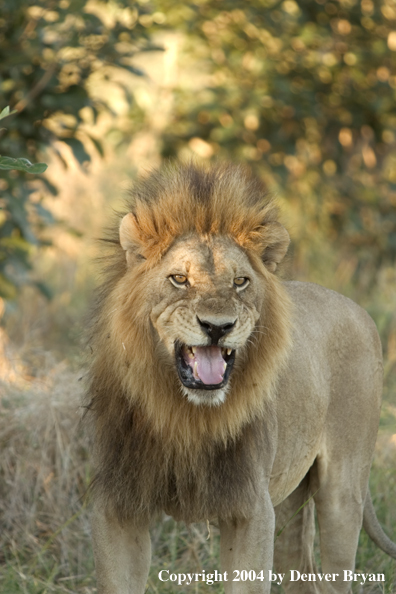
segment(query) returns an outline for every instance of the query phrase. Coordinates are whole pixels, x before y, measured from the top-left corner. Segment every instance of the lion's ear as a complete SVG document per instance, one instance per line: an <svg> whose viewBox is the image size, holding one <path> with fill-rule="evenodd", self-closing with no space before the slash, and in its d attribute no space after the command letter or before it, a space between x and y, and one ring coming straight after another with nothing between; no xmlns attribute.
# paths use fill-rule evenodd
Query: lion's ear
<svg viewBox="0 0 396 594"><path fill-rule="evenodd" d="M275 272L278 265L283 259L287 251L290 241L290 237L286 229L278 222L273 222L263 225L263 238L265 242L265 248L261 258L269 271Z"/></svg>
<svg viewBox="0 0 396 594"><path fill-rule="evenodd" d="M141 234L136 217L132 213L128 213L122 219L119 230L119 235L121 247L126 251L127 262L131 263L133 259L140 255L139 252L139 247L141 243Z"/></svg>

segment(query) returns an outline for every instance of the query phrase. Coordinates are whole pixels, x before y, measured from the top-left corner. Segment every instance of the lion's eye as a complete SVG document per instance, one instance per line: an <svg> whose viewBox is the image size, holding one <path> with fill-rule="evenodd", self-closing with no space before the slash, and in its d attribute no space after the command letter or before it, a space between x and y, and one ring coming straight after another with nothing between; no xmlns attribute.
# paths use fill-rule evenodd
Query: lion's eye
<svg viewBox="0 0 396 594"><path fill-rule="evenodd" d="M179 287L187 285L188 281L187 276L180 274L174 274L176 275L171 275L169 278L170 280L174 286Z"/></svg>
<svg viewBox="0 0 396 594"><path fill-rule="evenodd" d="M234 278L234 285L238 288L245 288L249 283L249 279L246 277L238 277Z"/></svg>

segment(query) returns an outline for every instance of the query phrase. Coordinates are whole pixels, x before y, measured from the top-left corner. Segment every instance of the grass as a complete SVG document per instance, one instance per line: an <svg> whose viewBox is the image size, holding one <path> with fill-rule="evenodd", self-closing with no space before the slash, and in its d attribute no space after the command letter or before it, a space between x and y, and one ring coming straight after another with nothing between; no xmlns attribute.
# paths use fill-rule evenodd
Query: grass
<svg viewBox="0 0 396 594"><path fill-rule="evenodd" d="M370 487L377 516L383 528L391 538L396 539L396 511L394 503L396 495L396 469L394 463L395 452L396 448L386 458L377 448L377 455L371 471L370 482ZM356 584L353 591L357 594L380 594L393 594L396 590L396 563L378 548L369 538L363 529L360 536L356 562L356 572L365 573L385 573L385 584L367 585L363 588ZM379 443L386 441L380 439Z"/></svg>
<svg viewBox="0 0 396 594"><path fill-rule="evenodd" d="M0 591L7 594L57 592L90 592L85 587L88 582L86 576L92 575L93 563L89 570L89 529L88 514L81 501L89 480L89 467L87 459L87 444L79 422L79 399L81 390L78 384L77 375L61 364L51 369L43 367L42 374L33 378L17 376L12 383L3 384L0 418L0 445L2 452L0 468L0 506L1 520L0 547L2 564L0 568ZM75 574L83 577L73 578Z"/></svg>
<svg viewBox="0 0 396 594"><path fill-rule="evenodd" d="M1 400L0 415L0 445L2 452L0 464L0 561L0 591L4 594L96 593L90 538L89 511L84 502L84 495L90 479L90 466L87 452L88 444L82 425L79 401L82 390L78 372L69 365L55 362L43 351L35 360L37 367L32 376L14 351L8 348L2 356L4 381L0 385ZM152 528L153 556L147 591L154 594L222 592L221 582L207 585L201 581L189 586L159 581L158 572L167 568L172 573L200 572L204 568L207 574L219 568L219 537L217 528L210 527L210 538L205 524L187 527L168 518ZM389 372L385 393L393 398L385 402L376 454L371 475L371 489L378 516L384 529L395 539L396 513L396 470L394 462L396 447L394 432L396 415L394 402L395 386L390 384L394 374ZM393 593L396 589L395 563L379 550L362 531L357 559L357 571L386 574L386 585L353 586L355 594Z"/></svg>

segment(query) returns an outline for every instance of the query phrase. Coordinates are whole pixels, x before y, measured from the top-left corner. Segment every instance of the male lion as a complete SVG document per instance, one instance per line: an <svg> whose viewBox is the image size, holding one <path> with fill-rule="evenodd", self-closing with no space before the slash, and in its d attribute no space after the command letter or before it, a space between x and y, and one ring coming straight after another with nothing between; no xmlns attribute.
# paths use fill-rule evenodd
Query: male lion
<svg viewBox="0 0 396 594"><path fill-rule="evenodd" d="M289 235L277 220L277 211L260 182L239 166L218 166L211 169L189 166L166 166L135 186L128 209L116 232L107 241L112 250L93 317L91 332L92 357L88 394L96 474L93 486L94 507L92 528L99 594L143 594L150 564L149 522L163 511L186 523L217 518L221 533L221 568L229 574L224 586L227 594L269 593L268 572L274 568L289 575L291 569L313 573L314 505L319 523L322 573L338 574L333 582L288 582L286 592L318 593L349 593L351 583L343 580L343 570L353 570L361 522L370 536L385 552L396 558L396 546L384 534L377 521L368 490L369 471L379 422L382 378L381 345L374 323L360 307L337 293L309 283L281 281L275 273L288 248ZM263 571L264 580L232 582L233 570ZM275 517L281 527L302 507L274 545Z"/></svg>

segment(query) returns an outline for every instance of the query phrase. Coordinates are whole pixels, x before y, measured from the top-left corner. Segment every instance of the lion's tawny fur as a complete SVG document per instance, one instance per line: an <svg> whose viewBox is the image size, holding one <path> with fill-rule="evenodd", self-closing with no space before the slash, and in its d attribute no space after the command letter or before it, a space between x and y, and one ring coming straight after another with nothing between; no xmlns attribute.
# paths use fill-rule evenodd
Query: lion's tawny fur
<svg viewBox="0 0 396 594"><path fill-rule="evenodd" d="M116 511L120 517L150 518L162 509L187 521L203 519L221 513L222 517L247 514L255 493L255 472L258 457L265 447L265 434L256 428L264 414L290 346L291 311L289 299L281 283L273 273L286 248L284 231L278 222L276 205L266 195L265 188L243 168L222 166L210 169L189 165L167 167L139 182L133 189L129 203L125 245L121 246L118 235L119 221L107 244L110 251L106 256L107 267L92 318L90 341L91 351L88 398L96 465L95 489L97 497ZM232 240L246 253L255 272L265 283L265 298L253 342L239 356L232 374L231 388L224 403L218 407L193 406L182 394L174 363L164 351L150 320L154 282L164 256L174 243L185 238L209 238L213 236Z"/></svg>

